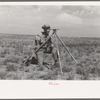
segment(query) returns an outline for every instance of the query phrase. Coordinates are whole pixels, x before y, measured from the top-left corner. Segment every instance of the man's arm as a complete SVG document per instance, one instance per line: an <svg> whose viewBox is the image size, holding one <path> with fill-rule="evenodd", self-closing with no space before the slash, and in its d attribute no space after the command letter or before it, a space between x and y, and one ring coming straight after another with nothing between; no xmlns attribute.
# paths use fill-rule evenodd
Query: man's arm
<svg viewBox="0 0 100 100"><path fill-rule="evenodd" d="M35 38L35 50L36 50L40 47L40 43L41 39L39 35L36 35Z"/></svg>
<svg viewBox="0 0 100 100"><path fill-rule="evenodd" d="M52 37L53 33L52 35L48 37L49 38L45 41L46 42L40 45L40 47L34 52L37 53L42 47L43 49L43 45L44 47L46 43L47 45L48 40Z"/></svg>

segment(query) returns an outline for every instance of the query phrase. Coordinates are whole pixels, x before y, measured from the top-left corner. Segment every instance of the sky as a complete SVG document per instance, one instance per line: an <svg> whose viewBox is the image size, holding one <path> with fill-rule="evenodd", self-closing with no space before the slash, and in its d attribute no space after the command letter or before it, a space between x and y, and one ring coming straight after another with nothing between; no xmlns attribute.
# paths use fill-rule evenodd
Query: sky
<svg viewBox="0 0 100 100"><path fill-rule="evenodd" d="M71 5L0 5L0 33L13 34L30 34L34 35L37 34L41 34L42 28L41 28L44 24L52 26L50 27L59 29L58 34L62 36L79 37L100 37L100 6L91 6L85 5L87 6L83 6L75 5L77 6Z"/></svg>

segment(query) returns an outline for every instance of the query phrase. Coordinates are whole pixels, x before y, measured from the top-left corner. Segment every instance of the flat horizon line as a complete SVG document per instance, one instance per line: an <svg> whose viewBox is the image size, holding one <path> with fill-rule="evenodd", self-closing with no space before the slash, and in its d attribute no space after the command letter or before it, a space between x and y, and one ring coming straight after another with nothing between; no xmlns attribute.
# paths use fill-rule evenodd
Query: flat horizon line
<svg viewBox="0 0 100 100"><path fill-rule="evenodd" d="M59 35L61 37L62 37L75 38L100 38L100 37L94 36L96 37L94 37L90 36L92 37L84 36L73 36L61 35L63 36ZM12 33L0 33L0 35L20 35L18 36L22 35L27 36L33 36L38 34L24 34Z"/></svg>

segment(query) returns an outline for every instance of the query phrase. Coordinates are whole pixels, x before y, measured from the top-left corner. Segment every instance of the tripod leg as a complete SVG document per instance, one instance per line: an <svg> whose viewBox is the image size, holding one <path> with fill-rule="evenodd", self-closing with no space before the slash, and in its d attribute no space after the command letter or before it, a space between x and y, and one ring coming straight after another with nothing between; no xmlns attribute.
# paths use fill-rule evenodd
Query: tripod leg
<svg viewBox="0 0 100 100"><path fill-rule="evenodd" d="M55 31L56 44L58 56L59 63L60 67L61 75L63 75L61 62L59 49L57 36Z"/></svg>
<svg viewBox="0 0 100 100"><path fill-rule="evenodd" d="M77 65L78 62L77 61L71 53L64 43L56 33L56 36L62 44L66 50L72 58L76 63Z"/></svg>

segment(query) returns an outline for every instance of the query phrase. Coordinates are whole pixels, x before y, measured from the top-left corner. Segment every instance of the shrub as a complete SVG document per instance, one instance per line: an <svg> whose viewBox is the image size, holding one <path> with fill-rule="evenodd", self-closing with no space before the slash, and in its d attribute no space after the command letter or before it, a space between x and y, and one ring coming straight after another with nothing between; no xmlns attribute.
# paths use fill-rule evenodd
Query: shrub
<svg viewBox="0 0 100 100"><path fill-rule="evenodd" d="M81 80L82 78L83 77L79 74L75 74L74 79L75 80Z"/></svg>
<svg viewBox="0 0 100 100"><path fill-rule="evenodd" d="M47 71L49 72L47 74L43 76L43 80L52 80L55 75L54 76L54 72Z"/></svg>
<svg viewBox="0 0 100 100"><path fill-rule="evenodd" d="M72 72L67 72L69 73L64 73L62 77L61 76L60 74L60 79L69 80L73 80L74 78L74 73Z"/></svg>
<svg viewBox="0 0 100 100"><path fill-rule="evenodd" d="M19 78L16 72L10 72L6 75L6 79L12 80L16 80L19 79Z"/></svg>
<svg viewBox="0 0 100 100"><path fill-rule="evenodd" d="M63 66L62 71L65 72L69 72L73 70L73 67L71 66Z"/></svg>
<svg viewBox="0 0 100 100"><path fill-rule="evenodd" d="M97 66L98 76L100 76L100 61Z"/></svg>
<svg viewBox="0 0 100 100"><path fill-rule="evenodd" d="M0 51L0 57L5 57L5 55L9 53L9 49L7 47L3 47L3 49L1 46Z"/></svg>
<svg viewBox="0 0 100 100"><path fill-rule="evenodd" d="M0 58L0 65L4 65L5 58Z"/></svg>
<svg viewBox="0 0 100 100"><path fill-rule="evenodd" d="M26 80L26 79L31 80L29 79L34 80L38 79L37 74L32 73L28 72L24 74L21 78L21 79Z"/></svg>
<svg viewBox="0 0 100 100"><path fill-rule="evenodd" d="M21 58L19 57L21 56L13 55L7 55L5 58L4 62L5 66L8 62L17 63L18 63Z"/></svg>
<svg viewBox="0 0 100 100"><path fill-rule="evenodd" d="M66 79L67 80L73 80L74 79L74 75L71 71L70 73L69 71L68 76Z"/></svg>
<svg viewBox="0 0 100 100"><path fill-rule="evenodd" d="M41 78L43 78L48 75L48 73L44 71L39 71L38 77Z"/></svg>
<svg viewBox="0 0 100 100"><path fill-rule="evenodd" d="M5 79L6 77L6 73L7 75L6 69L2 67L1 69L0 67L0 79Z"/></svg>
<svg viewBox="0 0 100 100"><path fill-rule="evenodd" d="M83 72L84 72L82 67L81 66L77 66L76 69L76 73L79 74L83 74Z"/></svg>
<svg viewBox="0 0 100 100"><path fill-rule="evenodd" d="M8 62L6 67L8 72L9 71L17 71L17 69L21 66L18 64L9 62L9 64Z"/></svg>
<svg viewBox="0 0 100 100"><path fill-rule="evenodd" d="M90 73L92 73L92 74L96 72L96 66L90 65L89 67L90 69Z"/></svg>

